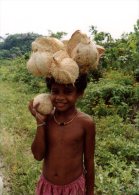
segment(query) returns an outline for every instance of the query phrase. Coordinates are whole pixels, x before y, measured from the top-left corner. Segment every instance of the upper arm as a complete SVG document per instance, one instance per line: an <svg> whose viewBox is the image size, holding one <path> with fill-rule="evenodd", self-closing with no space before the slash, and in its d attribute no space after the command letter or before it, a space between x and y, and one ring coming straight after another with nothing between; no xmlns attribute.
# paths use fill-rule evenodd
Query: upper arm
<svg viewBox="0 0 139 195"><path fill-rule="evenodd" d="M84 155L85 165L86 163L86 166L89 161L91 162L94 161L95 144L95 124L93 120L92 122L92 118L91 120L90 118L86 120L85 123L85 130L84 145Z"/></svg>

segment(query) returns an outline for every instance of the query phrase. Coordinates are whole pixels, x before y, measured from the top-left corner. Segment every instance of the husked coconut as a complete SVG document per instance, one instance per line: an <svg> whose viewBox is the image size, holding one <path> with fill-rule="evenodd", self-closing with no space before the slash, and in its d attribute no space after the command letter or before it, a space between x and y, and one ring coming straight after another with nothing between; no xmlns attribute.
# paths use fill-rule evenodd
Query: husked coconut
<svg viewBox="0 0 139 195"><path fill-rule="evenodd" d="M100 57L104 54L105 50L105 48L99 45L96 45L97 51L98 49L99 57Z"/></svg>
<svg viewBox="0 0 139 195"><path fill-rule="evenodd" d="M73 50L71 54L71 57L76 61L79 66L80 70L80 72L87 72L89 68L95 64L98 65L96 64L98 57L98 52L96 46L92 43L91 42L87 44L85 44L81 42L73 49Z"/></svg>
<svg viewBox="0 0 139 195"><path fill-rule="evenodd" d="M79 30L78 30L74 32L71 37L67 44L67 50L69 55L71 55L71 54L73 50L80 42L85 43L89 43L90 41L89 37L84 33L83 33Z"/></svg>
<svg viewBox="0 0 139 195"><path fill-rule="evenodd" d="M68 41L70 40L64 40L62 41L64 45L66 51L68 52L67 48L68 44Z"/></svg>
<svg viewBox="0 0 139 195"><path fill-rule="evenodd" d="M42 74L42 76L49 77L51 76L50 69L51 69L51 65L53 61L53 57L52 53L48 52L36 52L36 56L35 61L36 59L36 65L38 69Z"/></svg>
<svg viewBox="0 0 139 195"><path fill-rule="evenodd" d="M27 63L27 68L29 71L30 72L34 75L37 76L43 76L50 77L50 68L53 61L53 58L52 53L48 52L33 52L31 55L31 56L28 62Z"/></svg>
<svg viewBox="0 0 139 195"><path fill-rule="evenodd" d="M87 43L81 43L83 42L78 43L76 47L73 50L71 54L71 56L77 63L79 65L80 73L86 73L88 72L90 68L95 69L96 69L99 62L100 57L104 52L104 48L102 47L98 49L97 45L96 45L92 42L91 41ZM100 53L101 51L101 55Z"/></svg>
<svg viewBox="0 0 139 195"><path fill-rule="evenodd" d="M53 106L51 101L50 94L44 93L38 95L34 98L33 103L33 107L35 107L39 102L38 108L37 106L37 110L40 114L47 115L45 114L50 114L53 109Z"/></svg>
<svg viewBox="0 0 139 195"><path fill-rule="evenodd" d="M69 58L69 56L67 52L62 50L59 51L57 51L54 55L53 53L53 57L59 64L61 61L62 60L65 58Z"/></svg>
<svg viewBox="0 0 139 195"><path fill-rule="evenodd" d="M42 74L38 69L36 65L36 62L34 53L32 53L30 57L30 58L27 63L27 67L28 71L34 75L35 76L41 76Z"/></svg>
<svg viewBox="0 0 139 195"><path fill-rule="evenodd" d="M42 52L49 52L54 53L60 50L64 50L65 48L64 44L62 43L63 42L53 37L39 37L37 38L36 39L36 40L32 42L32 51L35 52L39 51Z"/></svg>
<svg viewBox="0 0 139 195"><path fill-rule="evenodd" d="M52 77L57 81L55 82L66 84L72 83L73 85L74 83L78 77L79 75L79 68L76 62L71 58L65 58L60 61L56 58L56 60L54 57L54 63L52 64L51 71Z"/></svg>

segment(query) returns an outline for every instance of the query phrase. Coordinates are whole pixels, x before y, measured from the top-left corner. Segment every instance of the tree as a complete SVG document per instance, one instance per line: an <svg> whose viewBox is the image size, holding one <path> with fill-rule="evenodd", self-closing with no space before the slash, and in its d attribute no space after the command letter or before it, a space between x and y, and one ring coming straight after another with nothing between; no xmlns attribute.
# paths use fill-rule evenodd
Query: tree
<svg viewBox="0 0 139 195"><path fill-rule="evenodd" d="M41 35L32 33L27 33L25 34L20 34L8 35L4 41L0 43L0 50L1 48L0 58L3 58L1 59L8 57L6 58L12 57L10 58L14 58L18 56L25 55L23 54L27 53L31 51L31 43L39 36Z"/></svg>
<svg viewBox="0 0 139 195"><path fill-rule="evenodd" d="M48 36L57 38L58 39L62 39L64 35L65 36L68 34L66 32L60 31L62 32L57 32L55 33L50 30L48 32Z"/></svg>

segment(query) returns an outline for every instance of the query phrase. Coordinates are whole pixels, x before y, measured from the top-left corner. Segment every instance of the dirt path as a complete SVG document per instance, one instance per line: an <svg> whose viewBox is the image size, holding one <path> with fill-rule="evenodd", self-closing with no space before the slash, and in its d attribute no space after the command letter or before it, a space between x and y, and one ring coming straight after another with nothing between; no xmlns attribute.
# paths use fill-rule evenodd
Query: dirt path
<svg viewBox="0 0 139 195"><path fill-rule="evenodd" d="M2 159L0 159L0 195L10 195L10 191L9 180L5 173L6 169L3 162L2 163Z"/></svg>
<svg viewBox="0 0 139 195"><path fill-rule="evenodd" d="M4 187L4 179L3 172L4 166L1 159L0 160L0 195L4 194L3 193Z"/></svg>
<svg viewBox="0 0 139 195"><path fill-rule="evenodd" d="M0 173L0 195L2 195L3 189L3 176L1 172ZM1 168L1 163L0 165L0 170Z"/></svg>

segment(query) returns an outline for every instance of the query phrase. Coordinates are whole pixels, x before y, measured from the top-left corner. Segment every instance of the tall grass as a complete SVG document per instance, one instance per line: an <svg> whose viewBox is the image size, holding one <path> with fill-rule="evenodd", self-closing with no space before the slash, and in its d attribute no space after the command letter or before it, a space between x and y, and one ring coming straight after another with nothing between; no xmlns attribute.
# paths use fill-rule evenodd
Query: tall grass
<svg viewBox="0 0 139 195"><path fill-rule="evenodd" d="M35 183L39 174L40 168L40 164L35 161L31 153L30 147L33 137L35 133L35 121L32 117L28 111L28 103L30 99L35 95L33 94L24 94L22 91L22 87L25 87L17 83L1 82L0 85L0 92L1 90L0 99L1 121L0 127L1 125L0 138L0 152L5 162L6 166L6 172L10 178L11 188L11 195L22 195L20 194L29 195L34 195Z"/></svg>

